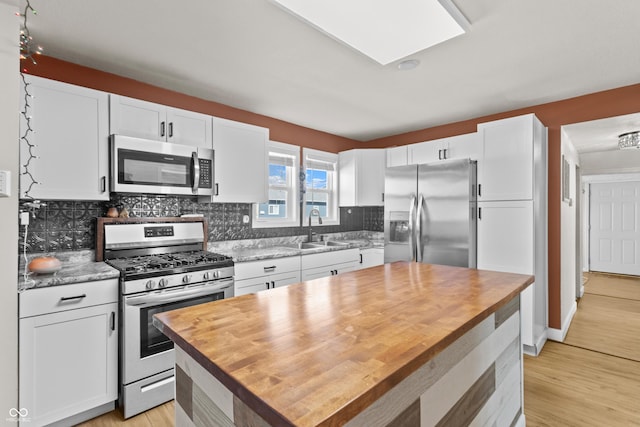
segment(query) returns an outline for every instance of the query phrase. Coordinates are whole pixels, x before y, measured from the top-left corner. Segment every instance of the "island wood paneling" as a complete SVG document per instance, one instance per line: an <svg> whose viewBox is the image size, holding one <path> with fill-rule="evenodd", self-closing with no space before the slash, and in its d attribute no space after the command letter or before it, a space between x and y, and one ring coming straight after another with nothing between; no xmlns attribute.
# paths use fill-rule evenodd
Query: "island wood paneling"
<svg viewBox="0 0 640 427"><path fill-rule="evenodd" d="M158 314L154 321L171 339L227 389L272 425L336 425L354 417L479 324L488 323L489 333L495 329L494 313L513 299L534 280L530 276L415 263L399 262L374 268L311 281L274 290ZM520 322L508 320L499 329L511 328L518 335ZM474 378L479 377L504 350L500 350ZM486 344L488 350L496 345Z"/></svg>

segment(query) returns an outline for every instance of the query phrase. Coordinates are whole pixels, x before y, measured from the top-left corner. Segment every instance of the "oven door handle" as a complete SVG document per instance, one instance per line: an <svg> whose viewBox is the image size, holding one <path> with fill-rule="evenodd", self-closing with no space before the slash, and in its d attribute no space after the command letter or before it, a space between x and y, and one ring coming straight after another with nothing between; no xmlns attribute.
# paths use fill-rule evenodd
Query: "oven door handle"
<svg viewBox="0 0 640 427"><path fill-rule="evenodd" d="M216 293L225 290L233 285L233 278L217 280L215 286L207 286L200 288L183 291L168 291L159 293L154 293L131 297L125 298L125 304L129 306L139 306L137 307L156 305L159 303L164 303L175 302L191 298Z"/></svg>

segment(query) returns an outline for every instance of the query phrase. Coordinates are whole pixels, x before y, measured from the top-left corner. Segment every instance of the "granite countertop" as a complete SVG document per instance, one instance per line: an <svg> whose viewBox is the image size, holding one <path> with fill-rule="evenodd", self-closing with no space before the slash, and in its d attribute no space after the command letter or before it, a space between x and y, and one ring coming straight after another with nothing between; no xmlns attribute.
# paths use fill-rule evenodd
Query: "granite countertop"
<svg viewBox="0 0 640 427"><path fill-rule="evenodd" d="M366 232L352 232L350 233L336 233L328 235L326 241L313 242L317 247L301 249L299 245L303 242L304 236L300 236L280 238L272 238L215 242L209 244L208 250L232 257L234 262L244 262L304 255L355 248L361 248L384 247L382 233ZM329 242L339 243L334 245Z"/></svg>
<svg viewBox="0 0 640 427"><path fill-rule="evenodd" d="M58 272L49 274L28 273L26 279L24 274L25 268L25 263L21 256L18 274L18 291L22 292L27 290L76 283L95 281L115 278L119 278L119 271L103 262L94 262L95 256L94 251L59 252L52 254L33 254L28 256L28 261L39 256L54 256L60 260L62 267Z"/></svg>

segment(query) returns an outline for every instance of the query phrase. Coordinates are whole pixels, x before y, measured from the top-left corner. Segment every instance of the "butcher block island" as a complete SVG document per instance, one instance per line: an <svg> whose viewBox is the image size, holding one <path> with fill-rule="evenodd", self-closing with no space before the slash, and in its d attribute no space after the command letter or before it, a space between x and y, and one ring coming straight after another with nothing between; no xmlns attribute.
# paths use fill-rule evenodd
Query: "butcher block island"
<svg viewBox="0 0 640 427"><path fill-rule="evenodd" d="M399 262L154 315L154 324L176 344L176 426L414 426L486 424L500 426L524 425L522 363L520 336L519 295L534 279L530 276L407 262Z"/></svg>

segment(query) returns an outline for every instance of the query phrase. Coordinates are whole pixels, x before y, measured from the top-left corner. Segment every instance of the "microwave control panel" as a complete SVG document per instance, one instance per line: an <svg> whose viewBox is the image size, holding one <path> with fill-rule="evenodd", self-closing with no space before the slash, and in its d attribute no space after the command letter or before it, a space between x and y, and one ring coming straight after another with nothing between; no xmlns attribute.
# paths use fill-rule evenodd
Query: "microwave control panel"
<svg viewBox="0 0 640 427"><path fill-rule="evenodd" d="M212 188L212 164L211 160L207 159L199 159L200 172L199 187L204 188Z"/></svg>

